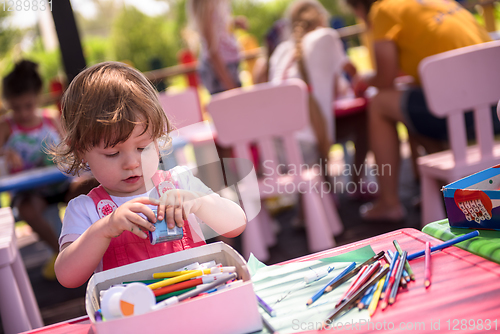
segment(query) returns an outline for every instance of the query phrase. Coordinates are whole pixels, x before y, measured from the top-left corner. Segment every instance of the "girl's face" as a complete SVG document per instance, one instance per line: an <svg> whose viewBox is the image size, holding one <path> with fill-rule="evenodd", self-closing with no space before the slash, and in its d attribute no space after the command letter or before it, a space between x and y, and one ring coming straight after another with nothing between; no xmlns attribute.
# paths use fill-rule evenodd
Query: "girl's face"
<svg viewBox="0 0 500 334"><path fill-rule="evenodd" d="M12 116L15 123L22 126L28 127L37 125L39 121L36 113L38 102L38 94L31 92L29 92L15 97L11 97L6 100L6 103L9 109L13 110Z"/></svg>
<svg viewBox="0 0 500 334"><path fill-rule="evenodd" d="M157 169L159 162L159 153L156 141L152 139L150 133L146 132L141 135L144 129L143 125L136 125L131 135L125 142L119 143L113 147L104 148L104 142L99 145L86 152L83 157L85 162L87 162L94 176L101 184L110 195L123 197L141 194L152 188L153 186L151 179Z"/></svg>

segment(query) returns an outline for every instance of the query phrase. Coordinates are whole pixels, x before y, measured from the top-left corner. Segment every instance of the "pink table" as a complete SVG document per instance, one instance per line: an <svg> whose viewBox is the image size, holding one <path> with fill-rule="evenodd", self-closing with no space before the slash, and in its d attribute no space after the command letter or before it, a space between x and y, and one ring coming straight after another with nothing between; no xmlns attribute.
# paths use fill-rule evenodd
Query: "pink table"
<svg viewBox="0 0 500 334"><path fill-rule="evenodd" d="M424 257L410 261L417 280L408 284L408 291L398 294L397 302L384 311L377 310L371 320L371 325L376 326L374 330L366 324L355 333L366 333L388 329L396 333L429 333L432 325L435 332L439 323L441 332L459 331L461 333L498 332L500 325L500 265L475 255L456 247L450 247L432 254L432 285L426 290L423 285L424 273ZM338 255L368 245L377 253L382 250L393 249L392 240L397 239L402 248L410 253L424 249L425 241L431 241L431 246L438 245L441 241L414 229L402 229L375 237L296 259L286 262L305 261ZM82 317L35 330L29 333L92 333L92 327L87 317ZM353 332L349 326L345 332Z"/></svg>

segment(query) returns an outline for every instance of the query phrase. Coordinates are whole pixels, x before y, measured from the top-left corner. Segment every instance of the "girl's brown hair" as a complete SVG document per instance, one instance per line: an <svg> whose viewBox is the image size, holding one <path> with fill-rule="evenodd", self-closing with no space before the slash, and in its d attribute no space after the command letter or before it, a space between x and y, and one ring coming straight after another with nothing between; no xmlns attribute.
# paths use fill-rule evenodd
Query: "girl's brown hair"
<svg viewBox="0 0 500 334"><path fill-rule="evenodd" d="M328 21L329 15L325 8L316 0L297 0L291 4L287 11L288 12L287 16L289 21L290 21L293 37L295 41L296 50L295 59L299 59L302 58L302 51L301 42L304 35L318 27L324 27L328 26Z"/></svg>
<svg viewBox="0 0 500 334"><path fill-rule="evenodd" d="M164 137L166 146L171 143L168 134L172 129L171 125L158 101L156 90L144 75L139 71L119 62L105 62L93 66L83 71L75 77L64 94L62 100L62 125L65 132L65 136L59 145L50 149L49 152L60 169L72 175L78 174L82 170L88 170L88 166L84 164L81 157L84 153L103 142L105 147L111 147L128 139L136 125L140 124L144 126L144 133L149 131L153 139Z"/></svg>

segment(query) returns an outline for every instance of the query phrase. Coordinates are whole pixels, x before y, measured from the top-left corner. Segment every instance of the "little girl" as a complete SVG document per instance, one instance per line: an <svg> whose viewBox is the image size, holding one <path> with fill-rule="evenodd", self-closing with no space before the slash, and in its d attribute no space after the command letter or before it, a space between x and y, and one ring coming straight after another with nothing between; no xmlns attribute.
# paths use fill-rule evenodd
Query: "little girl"
<svg viewBox="0 0 500 334"><path fill-rule="evenodd" d="M62 285L68 287L77 287L85 283L92 273L201 245L205 243L196 233L196 226L185 223L188 216L193 213L217 232L227 237L238 236L246 227L246 218L242 209L236 204L215 194L185 168L176 167L168 171L157 171L159 160L159 143L167 141L171 126L157 99L157 94L153 87L139 71L117 62L105 62L86 69L73 80L62 99L62 124L67 133L62 144L52 149L52 153L59 167L72 174L89 169L101 185L86 195L81 195L70 202L65 213L62 232L59 240L60 252L55 265L57 278ZM146 232L155 230L155 222L164 218L171 229L175 225L184 228L184 238L179 240L151 245ZM153 211L157 207L157 218Z"/></svg>

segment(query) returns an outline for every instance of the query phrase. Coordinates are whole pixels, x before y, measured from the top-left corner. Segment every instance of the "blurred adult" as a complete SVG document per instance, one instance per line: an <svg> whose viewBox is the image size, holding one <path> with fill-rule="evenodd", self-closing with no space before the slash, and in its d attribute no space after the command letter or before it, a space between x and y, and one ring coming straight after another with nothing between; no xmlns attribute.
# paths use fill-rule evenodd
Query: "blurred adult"
<svg viewBox="0 0 500 334"><path fill-rule="evenodd" d="M397 122L403 122L408 128L410 132L426 149L427 153L435 152L440 148L439 141L446 140L447 136L446 120L437 118L429 112L422 89L419 85L418 66L421 60L429 56L454 49L489 41L489 35L467 10L454 1L442 0L346 0L357 16L364 20L373 37L374 43L373 47L377 71L374 75L357 80L355 87L357 94L361 93L369 86L378 87L378 94L371 99L369 107L369 142L377 162L380 197L375 202L362 206L360 212L363 218L370 220L396 221L404 218L406 213L398 194L399 166L399 142L396 126ZM397 90L394 84L396 77L402 72L414 78L414 85L405 90ZM382 166L391 166L390 172L382 172Z"/></svg>
<svg viewBox="0 0 500 334"><path fill-rule="evenodd" d="M235 27L246 29L247 23L246 18L239 16L233 18L231 12L231 4L230 0L188 0L186 4L188 14L191 24L200 36L201 43L200 62L199 73L203 84L212 95L223 91L241 86L239 78L239 47L236 39L232 32L232 28Z"/></svg>

